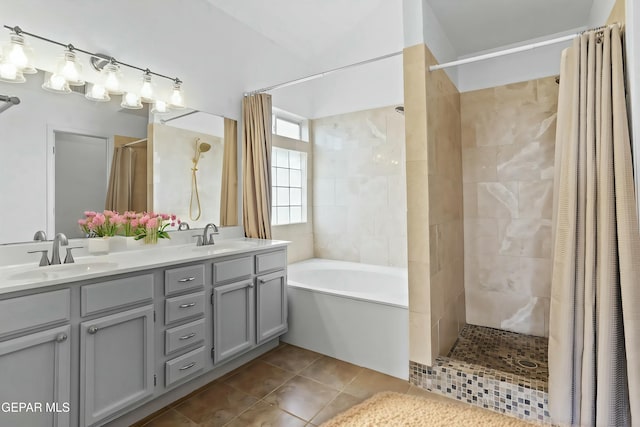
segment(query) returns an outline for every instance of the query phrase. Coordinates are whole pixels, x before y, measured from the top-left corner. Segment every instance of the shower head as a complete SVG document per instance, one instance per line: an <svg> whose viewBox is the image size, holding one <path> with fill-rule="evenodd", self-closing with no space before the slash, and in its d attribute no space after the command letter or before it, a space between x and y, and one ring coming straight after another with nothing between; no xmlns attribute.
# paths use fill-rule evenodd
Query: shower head
<svg viewBox="0 0 640 427"><path fill-rule="evenodd" d="M404 115L404 106L397 106L395 109L396 112L400 114Z"/></svg>
<svg viewBox="0 0 640 427"><path fill-rule="evenodd" d="M197 148L200 153L203 153L208 151L211 149L211 145L207 143L201 142L198 146L198 148Z"/></svg>

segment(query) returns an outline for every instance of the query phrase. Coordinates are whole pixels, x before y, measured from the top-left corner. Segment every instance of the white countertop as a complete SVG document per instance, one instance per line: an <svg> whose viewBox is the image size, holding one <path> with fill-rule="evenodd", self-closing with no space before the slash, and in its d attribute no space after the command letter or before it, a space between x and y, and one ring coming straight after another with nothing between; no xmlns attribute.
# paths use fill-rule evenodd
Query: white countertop
<svg viewBox="0 0 640 427"><path fill-rule="evenodd" d="M41 288L49 286L105 277L197 261L202 261L225 256L287 246L288 241L240 238L221 240L214 245L197 247L193 244L187 244L153 247L145 246L144 249L115 252L106 255L77 257L74 264L65 264L42 267L38 267L37 263L22 264L0 267L0 294ZM63 246L60 252L64 252Z"/></svg>

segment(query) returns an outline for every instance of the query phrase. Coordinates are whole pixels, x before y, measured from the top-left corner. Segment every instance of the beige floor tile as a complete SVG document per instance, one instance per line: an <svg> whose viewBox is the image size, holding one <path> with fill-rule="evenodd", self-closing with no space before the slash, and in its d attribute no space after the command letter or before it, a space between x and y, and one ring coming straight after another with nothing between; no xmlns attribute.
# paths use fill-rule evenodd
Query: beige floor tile
<svg viewBox="0 0 640 427"><path fill-rule="evenodd" d="M361 403L363 399L355 397L345 393L340 393L337 397L324 408L311 420L314 424L319 425L329 420L338 414L345 411L355 405Z"/></svg>
<svg viewBox="0 0 640 427"><path fill-rule="evenodd" d="M287 345L268 353L261 357L262 360L285 370L292 372L297 373L310 365L315 361L322 357L322 355L318 353L298 347L290 345Z"/></svg>
<svg viewBox="0 0 640 427"><path fill-rule="evenodd" d="M367 369L363 369L350 384L345 387L343 391L354 396L364 399L382 391L390 391L402 393L408 392L409 384L407 381Z"/></svg>
<svg viewBox="0 0 640 427"><path fill-rule="evenodd" d="M302 371L300 375L310 378L336 389L341 390L348 384L361 372L363 368L331 357L323 356Z"/></svg>
<svg viewBox="0 0 640 427"><path fill-rule="evenodd" d="M214 383L213 385L202 392L192 397L174 408L178 412L186 416L197 423L208 421L208 426L221 426L228 422L243 411L256 403L258 399L249 395L226 384L222 383Z"/></svg>
<svg viewBox="0 0 640 427"><path fill-rule="evenodd" d="M291 372L286 371L277 367L261 361L257 361L235 375L225 380L225 383L230 385L242 391L258 398L262 398L276 389L293 376Z"/></svg>
<svg viewBox="0 0 640 427"><path fill-rule="evenodd" d="M259 402L226 425L224 427L261 427L265 426L282 427L301 427L305 426L306 421L296 417L278 408L276 405L267 403L263 401ZM205 422L201 427L209 427Z"/></svg>
<svg viewBox="0 0 640 427"><path fill-rule="evenodd" d="M277 405L279 408L307 421L309 421L322 409L338 395L338 390L329 387L312 380L300 376L296 376L269 395L264 400L269 403Z"/></svg>
<svg viewBox="0 0 640 427"><path fill-rule="evenodd" d="M172 409L170 409L143 425L146 427L198 427L198 425L194 422L182 414Z"/></svg>

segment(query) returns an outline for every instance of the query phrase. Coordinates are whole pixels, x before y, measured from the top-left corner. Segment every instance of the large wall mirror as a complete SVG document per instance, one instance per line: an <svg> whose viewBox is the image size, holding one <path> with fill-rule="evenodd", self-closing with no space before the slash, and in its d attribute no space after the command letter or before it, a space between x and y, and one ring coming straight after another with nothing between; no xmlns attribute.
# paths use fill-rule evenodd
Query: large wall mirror
<svg viewBox="0 0 640 427"><path fill-rule="evenodd" d="M18 98L20 102L0 111L0 244L30 241L37 230L45 230L51 239L53 233L63 232L70 237L84 237L76 223L85 210L115 209L122 212L128 210L174 213L194 229L212 221L220 225L237 225L237 126L235 121L204 112L187 109L161 114L150 113L147 106L140 111L120 108L120 96L114 96L110 102L99 103L86 100L82 93L58 94L46 92L41 87L45 77L41 71L22 84L0 83L0 95Z"/></svg>

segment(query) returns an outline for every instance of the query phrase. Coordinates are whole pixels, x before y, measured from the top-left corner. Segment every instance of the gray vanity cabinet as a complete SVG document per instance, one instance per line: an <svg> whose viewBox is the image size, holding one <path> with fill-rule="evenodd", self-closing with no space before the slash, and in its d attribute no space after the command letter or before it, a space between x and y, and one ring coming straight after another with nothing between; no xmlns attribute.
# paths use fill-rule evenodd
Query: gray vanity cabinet
<svg viewBox="0 0 640 427"><path fill-rule="evenodd" d="M255 295L253 278L229 284L214 287L213 295L214 355L214 364L219 363L247 350L254 346L255 338Z"/></svg>
<svg viewBox="0 0 640 427"><path fill-rule="evenodd" d="M149 305L80 323L81 365L81 388L80 393L81 425L91 426L104 418L152 395L154 387L154 313L153 306Z"/></svg>
<svg viewBox="0 0 640 427"><path fill-rule="evenodd" d="M257 345L261 344L287 332L288 327L287 318L287 291L286 274L284 270L256 277L257 287L257 305L256 309L257 321Z"/></svg>
<svg viewBox="0 0 640 427"><path fill-rule="evenodd" d="M70 350L70 326L67 325L0 342L0 402L32 403L32 411L12 412L0 412L0 425L4 426L57 427L70 426L70 371L71 367Z"/></svg>

